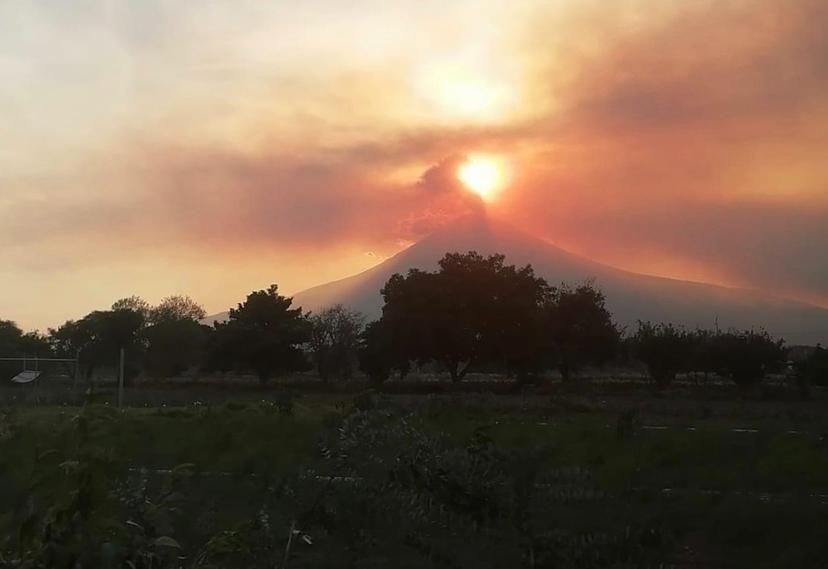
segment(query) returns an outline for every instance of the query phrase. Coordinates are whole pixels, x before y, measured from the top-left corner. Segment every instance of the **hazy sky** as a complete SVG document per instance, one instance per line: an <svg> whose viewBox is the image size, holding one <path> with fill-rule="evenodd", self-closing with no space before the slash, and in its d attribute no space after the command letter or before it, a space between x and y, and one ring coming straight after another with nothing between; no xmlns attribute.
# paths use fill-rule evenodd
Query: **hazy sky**
<svg viewBox="0 0 828 569"><path fill-rule="evenodd" d="M470 154L491 155L507 164L509 183L487 211L574 251L614 265L648 273L750 287L828 305L828 4L823 0L539 0L535 1L255 0L0 0L0 316L28 328L45 328L136 293L152 301L176 292L193 295L212 312L227 309L251 290L276 282L289 293L361 270L481 203L453 182L458 161Z"/></svg>

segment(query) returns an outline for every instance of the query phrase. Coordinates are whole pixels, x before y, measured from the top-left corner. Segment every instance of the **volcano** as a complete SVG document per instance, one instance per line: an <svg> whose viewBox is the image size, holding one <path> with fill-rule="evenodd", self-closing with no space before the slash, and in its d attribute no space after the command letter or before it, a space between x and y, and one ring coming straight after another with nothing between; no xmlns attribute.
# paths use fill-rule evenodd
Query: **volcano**
<svg viewBox="0 0 828 569"><path fill-rule="evenodd" d="M379 318L383 302L380 291L391 275L412 269L435 270L445 253L475 251L484 254L502 253L509 264L522 265L531 264L537 274L553 285L579 283L589 279L606 294L607 305L618 325L634 328L638 320L673 323L691 328L714 328L765 329L775 336L785 338L789 344L813 344L828 341L828 309L769 295L762 292L652 276L618 269L566 251L548 242L525 233L513 227L481 217L465 219L434 233L374 267L356 275L311 288L295 295L293 303L314 312L335 304L341 304L363 313L369 320ZM227 317L225 313L210 318L221 320Z"/></svg>

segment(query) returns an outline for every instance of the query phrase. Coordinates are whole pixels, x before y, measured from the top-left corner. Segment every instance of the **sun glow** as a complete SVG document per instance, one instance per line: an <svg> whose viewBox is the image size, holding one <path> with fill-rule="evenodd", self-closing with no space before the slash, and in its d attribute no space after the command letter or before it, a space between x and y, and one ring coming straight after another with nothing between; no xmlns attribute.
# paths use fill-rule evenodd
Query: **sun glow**
<svg viewBox="0 0 828 569"><path fill-rule="evenodd" d="M505 168L501 161L490 157L472 156L460 165L457 171L457 177L468 190L476 194L486 202L492 201L503 188L506 182Z"/></svg>
<svg viewBox="0 0 828 569"><path fill-rule="evenodd" d="M415 92L426 105L426 109L437 118L453 122L490 123L506 121L518 104L517 80L505 71L499 69L489 60L482 62L473 57L449 61L441 60L436 63L430 63L418 70L414 78Z"/></svg>

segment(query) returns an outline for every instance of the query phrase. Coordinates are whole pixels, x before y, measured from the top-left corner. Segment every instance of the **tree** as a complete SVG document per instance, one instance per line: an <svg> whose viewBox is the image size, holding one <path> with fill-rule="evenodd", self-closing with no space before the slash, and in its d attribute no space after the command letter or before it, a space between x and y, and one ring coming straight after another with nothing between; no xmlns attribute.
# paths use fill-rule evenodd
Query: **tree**
<svg viewBox="0 0 828 569"><path fill-rule="evenodd" d="M562 377L565 381L569 380L572 373L585 364L603 364L610 360L616 352L620 335L606 307L604 294L590 283L585 283L574 288L564 286L554 291L548 304L544 308L544 331L549 337L552 353Z"/></svg>
<svg viewBox="0 0 828 569"><path fill-rule="evenodd" d="M818 345L801 361L797 362L796 369L797 379L807 385L828 386L828 349Z"/></svg>
<svg viewBox="0 0 828 569"><path fill-rule="evenodd" d="M147 345L144 361L145 371L156 377L165 377L178 375L192 367L201 365L205 361L208 339L212 329L197 322L189 319L164 319L146 328L143 333Z"/></svg>
<svg viewBox="0 0 828 569"><path fill-rule="evenodd" d="M191 298L187 296L174 295L165 298L156 306L149 309L148 319L150 323L155 324L165 321L190 321L197 322L201 320L206 316L206 312L203 307Z"/></svg>
<svg viewBox="0 0 828 569"><path fill-rule="evenodd" d="M229 320L224 323L216 323L209 349L210 365L217 369L245 368L254 371L263 383L277 373L307 369L307 363L300 346L310 341L310 324L300 308L291 309L292 299L278 294L278 287L274 284L267 289L253 292L235 309L230 309Z"/></svg>
<svg viewBox="0 0 828 569"><path fill-rule="evenodd" d="M46 337L37 332L24 333L15 322L6 320L0 320L0 357L30 356L43 358L52 356L51 347Z"/></svg>
<svg viewBox="0 0 828 569"><path fill-rule="evenodd" d="M52 356L51 347L47 339L37 332L24 333L14 321L0 320L0 357L33 357L44 358ZM3 377L13 375L21 371L21 364L14 362L0 362L0 372Z"/></svg>
<svg viewBox="0 0 828 569"><path fill-rule="evenodd" d="M92 332L88 327L84 326L86 319L80 320L68 320L57 328L49 328L48 333L48 339L55 353L58 357L65 358L75 357L76 353L80 351L92 338Z"/></svg>
<svg viewBox="0 0 828 569"><path fill-rule="evenodd" d="M130 379L140 372L146 344L142 333L145 327L145 312L140 308L127 308L119 301L117 309L106 311L94 311L78 321L68 321L58 328L49 330L49 341L58 355L62 357L72 357L79 356L87 378L91 378L95 370L104 366L114 367L118 365L122 347L126 353L126 378Z"/></svg>
<svg viewBox="0 0 828 569"><path fill-rule="evenodd" d="M81 352L81 358L89 357L95 365L117 366L120 359L120 350L124 349L126 358L125 379L129 381L140 373L146 345L142 333L146 323L144 311L127 308L120 308L110 311L96 311L86 317L90 322L90 326L93 332L92 342Z"/></svg>
<svg viewBox="0 0 828 569"><path fill-rule="evenodd" d="M413 269L405 276L394 274L382 290L385 303L382 317L383 329L399 340L402 352L409 361L437 361L447 370L453 381L460 381L474 365L489 362L524 367L537 339L538 329L535 325L539 309L548 298L549 288L545 281L535 275L531 266L519 268L505 264L503 255L482 256L474 251L465 254L449 253L439 262L439 271L431 273Z"/></svg>
<svg viewBox="0 0 828 569"><path fill-rule="evenodd" d="M719 333L711 338L717 356L717 367L720 374L733 380L739 387L746 389L760 382L767 374L781 369L787 359L784 347L784 340L772 338L765 330L756 331L750 330L741 331L731 330L725 333Z"/></svg>
<svg viewBox="0 0 828 569"><path fill-rule="evenodd" d="M378 384L387 380L394 371L399 372L401 379L410 371L410 362L401 347L401 343L394 338L391 331L387 329L384 321L381 319L368 324L361 335L358 356L360 370L367 375L371 382Z"/></svg>
<svg viewBox="0 0 828 569"><path fill-rule="evenodd" d="M338 304L324 310L319 314L310 316L311 332L310 343L314 361L321 378L325 380L332 376L349 380L357 363L357 354L361 332L363 328L364 318L360 313L350 310Z"/></svg>
<svg viewBox="0 0 828 569"><path fill-rule="evenodd" d="M22 335L20 345L21 353L28 355L33 355L39 358L46 358L54 356L48 337L37 331L32 331Z"/></svg>
<svg viewBox="0 0 828 569"><path fill-rule="evenodd" d="M128 310L137 313L141 315L145 324L149 319L151 308L148 302L147 302L139 296L133 294L133 296L122 298L113 303L110 310L115 311Z"/></svg>
<svg viewBox="0 0 828 569"><path fill-rule="evenodd" d="M78 321L72 320L67 321L56 329L50 328L48 332L48 339L57 357L64 358L74 358L82 355L84 348L91 344L95 334L91 322L87 317ZM91 377L95 367L94 363L88 358L80 358L78 364L85 378Z"/></svg>
<svg viewBox="0 0 828 569"><path fill-rule="evenodd" d="M147 345L145 360L145 368L147 372L159 377L177 375L193 366L202 364L205 358L207 342L212 329L199 323L206 313L202 306L188 296L171 296L164 299L156 306L149 310L149 325L143 332Z"/></svg>
<svg viewBox="0 0 828 569"><path fill-rule="evenodd" d="M639 321L639 328L632 340L634 356L646 365L650 376L658 385L666 385L673 381L677 374L687 370L693 350L694 342L693 336L684 329L665 323L655 325L649 322Z"/></svg>
<svg viewBox="0 0 828 569"><path fill-rule="evenodd" d="M0 354L17 355L19 352L20 344L20 340L23 334L22 330L19 328L15 322L6 320L0 320Z"/></svg>

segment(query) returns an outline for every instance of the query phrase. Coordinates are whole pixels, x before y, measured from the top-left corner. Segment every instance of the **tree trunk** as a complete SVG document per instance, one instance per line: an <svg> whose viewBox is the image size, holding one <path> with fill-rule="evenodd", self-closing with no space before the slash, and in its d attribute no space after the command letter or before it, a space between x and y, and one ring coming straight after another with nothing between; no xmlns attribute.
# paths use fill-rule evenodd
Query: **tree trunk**
<svg viewBox="0 0 828 569"><path fill-rule="evenodd" d="M464 375L464 370L461 370L461 362L451 359L447 359L444 361L444 365L450 375L452 383L456 383L460 382Z"/></svg>
<svg viewBox="0 0 828 569"><path fill-rule="evenodd" d="M562 381L568 383L571 379L571 371L570 366L567 362L563 362L559 364L558 368L562 378Z"/></svg>

